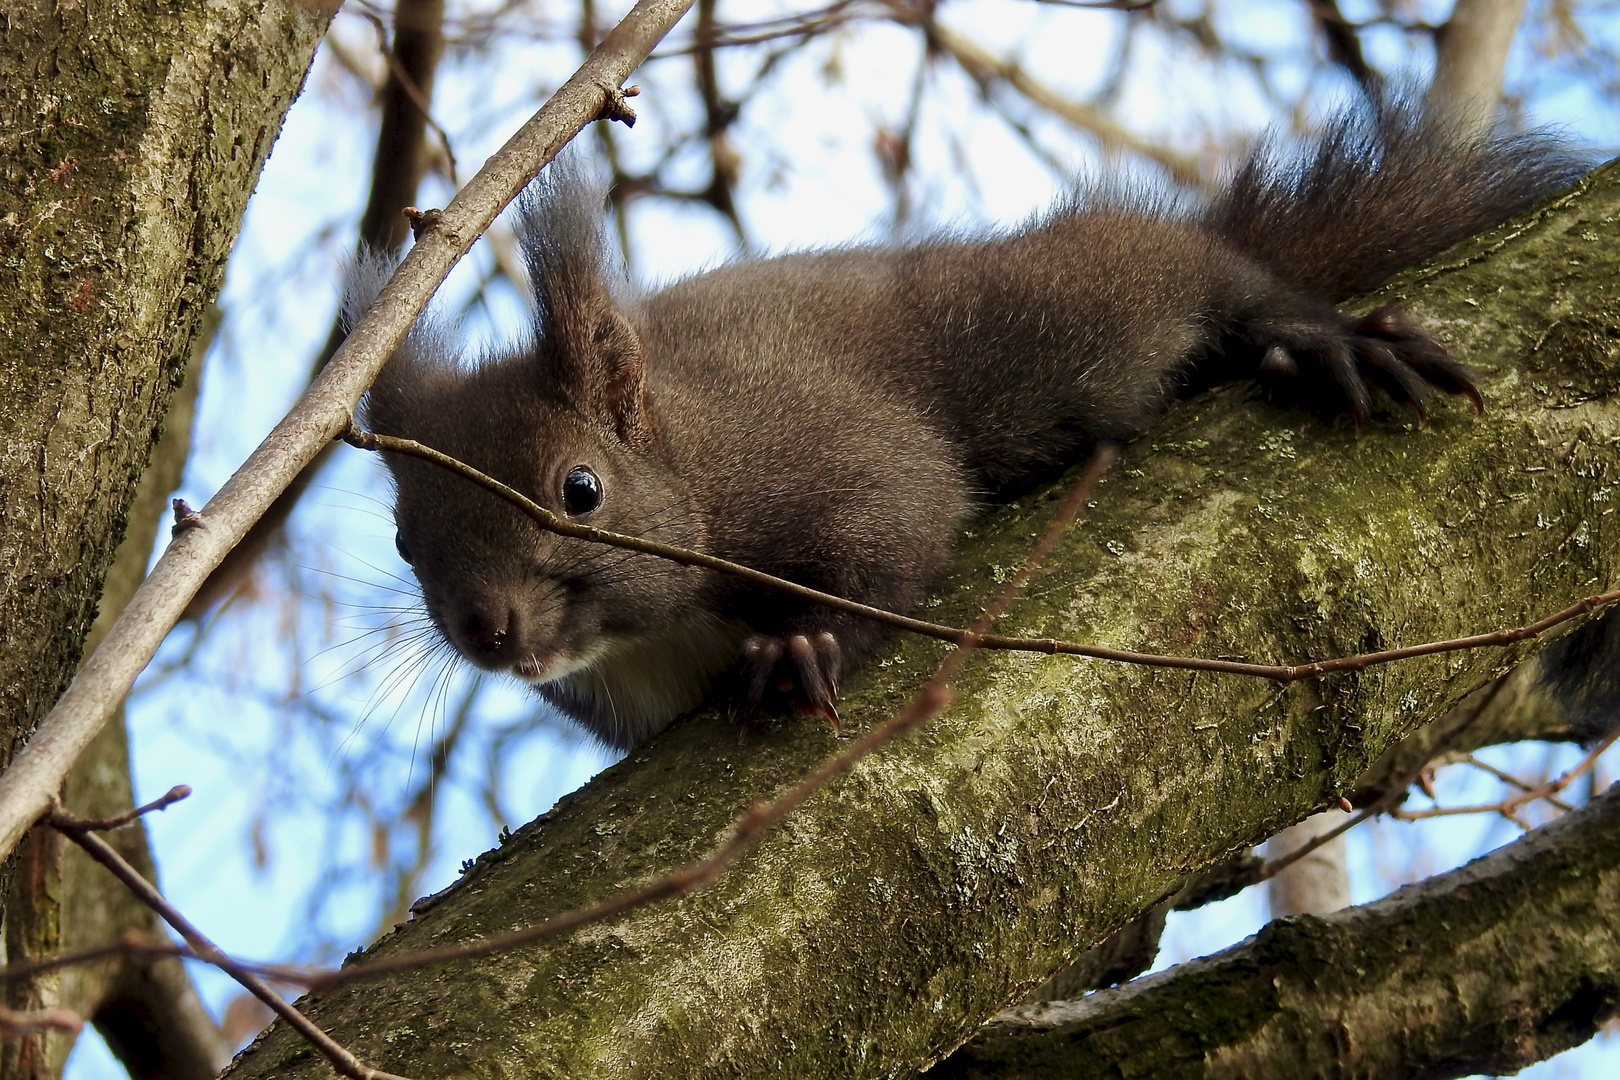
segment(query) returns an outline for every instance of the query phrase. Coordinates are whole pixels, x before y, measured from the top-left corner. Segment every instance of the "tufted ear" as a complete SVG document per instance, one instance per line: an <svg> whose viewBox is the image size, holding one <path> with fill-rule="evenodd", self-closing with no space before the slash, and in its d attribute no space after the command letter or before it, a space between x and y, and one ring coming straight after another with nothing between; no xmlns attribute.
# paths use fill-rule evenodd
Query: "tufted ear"
<svg viewBox="0 0 1620 1080"><path fill-rule="evenodd" d="M455 350L431 314L425 313L419 317L361 401L357 416L362 425L379 433L410 437L421 435L421 418L439 408L446 385L455 381ZM399 260L400 256L364 246L345 270L343 317L346 331L353 327L387 282Z"/></svg>
<svg viewBox="0 0 1620 1080"><path fill-rule="evenodd" d="M542 387L608 428L629 445L640 447L651 441L653 430L645 396L645 355L638 335L616 303L602 224L605 190L590 164L579 152L569 151L551 163L521 199L518 231L537 304L536 355Z"/></svg>

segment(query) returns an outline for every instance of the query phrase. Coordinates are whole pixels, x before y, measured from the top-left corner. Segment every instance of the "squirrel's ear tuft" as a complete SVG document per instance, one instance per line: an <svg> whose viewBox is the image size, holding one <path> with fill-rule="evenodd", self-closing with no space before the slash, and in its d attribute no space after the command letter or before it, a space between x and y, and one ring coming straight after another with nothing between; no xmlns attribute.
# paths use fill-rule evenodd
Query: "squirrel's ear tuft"
<svg viewBox="0 0 1620 1080"><path fill-rule="evenodd" d="M637 334L614 300L619 275L610 262L602 225L606 191L597 171L584 153L570 149L551 162L520 199L518 233L536 301L536 355L544 388L605 425L628 445L645 446L654 435L645 400L645 356Z"/></svg>
<svg viewBox="0 0 1620 1080"><path fill-rule="evenodd" d="M455 355L431 315L424 313L414 324L361 401L356 417L364 427L379 433L405 437L421 436L423 418L438 410L445 388L455 380ZM364 246L344 271L343 318L346 332L352 330L392 275L400 256Z"/></svg>

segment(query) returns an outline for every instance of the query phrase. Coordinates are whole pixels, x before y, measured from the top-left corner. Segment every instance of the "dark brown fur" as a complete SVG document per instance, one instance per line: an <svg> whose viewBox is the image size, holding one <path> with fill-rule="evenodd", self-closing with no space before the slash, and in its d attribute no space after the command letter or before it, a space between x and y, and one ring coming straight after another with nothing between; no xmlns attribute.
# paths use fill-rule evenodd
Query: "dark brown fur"
<svg viewBox="0 0 1620 1080"><path fill-rule="evenodd" d="M1176 210L1142 197L1081 197L1010 235L800 254L727 266L641 298L619 298L606 266L599 194L579 165L554 166L525 202L524 235L540 313L534 346L466 367L424 330L390 364L367 400L366 419L379 432L416 438L465 460L561 512L563 479L580 464L599 475L606 498L580 520L713 553L808 585L893 610L910 611L939 578L961 523L981 501L1002 499L1085 453L1095 441L1140 432L1187 386L1254 375L1319 411L1367 418L1370 385L1420 409L1434 388L1479 400L1466 370L1392 311L1348 320L1331 305L1530 205L1576 176L1580 166L1543 137L1459 139L1397 108L1343 118L1303 155L1257 150L1224 193L1202 208ZM391 459L401 540L435 624L463 655L483 668L516 673L610 744L630 747L700 701L724 677L756 703L786 677L815 708L831 712L837 679L872 651L881 634L873 625L693 568L545 534L502 501L416 459Z"/></svg>

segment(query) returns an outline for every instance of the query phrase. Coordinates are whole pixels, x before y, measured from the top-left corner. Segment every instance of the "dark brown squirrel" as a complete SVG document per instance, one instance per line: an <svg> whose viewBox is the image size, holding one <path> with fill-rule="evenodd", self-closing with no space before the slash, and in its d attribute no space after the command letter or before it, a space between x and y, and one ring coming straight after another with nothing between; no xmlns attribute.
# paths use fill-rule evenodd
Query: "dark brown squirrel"
<svg viewBox="0 0 1620 1080"><path fill-rule="evenodd" d="M1262 141L1220 193L1193 207L1156 192L1076 194L1048 214L1004 235L844 248L733 263L647 295L630 295L613 270L603 232L603 192L581 161L551 164L520 203L520 234L538 308L533 342L507 354L467 364L429 327L416 329L365 399L364 420L376 432L417 439L475 466L570 519L712 554L898 613L912 610L939 580L961 526L978 505L1008 498L1085 455L1095 442L1139 433L1187 390L1247 377L1316 412L1367 421L1375 389L1421 416L1436 390L1483 404L1469 371L1394 309L1347 317L1332 306L1534 204L1579 176L1585 165L1546 135L1462 135L1406 106L1385 104L1339 115L1311 145L1291 153ZM390 454L399 554L414 569L432 623L477 668L516 675L606 743L628 749L725 686L752 707L789 685L798 700L832 717L839 680L873 651L884 632L877 625L690 566L544 533L508 503L429 463Z"/></svg>

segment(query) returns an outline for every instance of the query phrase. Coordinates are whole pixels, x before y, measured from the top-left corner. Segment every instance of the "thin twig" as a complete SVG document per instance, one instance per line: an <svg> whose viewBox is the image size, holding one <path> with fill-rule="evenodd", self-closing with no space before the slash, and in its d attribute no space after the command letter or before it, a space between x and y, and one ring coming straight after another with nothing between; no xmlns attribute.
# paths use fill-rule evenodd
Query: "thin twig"
<svg viewBox="0 0 1620 1080"><path fill-rule="evenodd" d="M447 161L450 179L453 186L459 183L457 176L458 166L449 135L433 115L430 104L416 81L406 69L389 43L387 26L379 16L368 11L361 10L357 13L372 24L376 33L378 49L385 58L392 74L401 89L419 111L426 125L437 134Z"/></svg>
<svg viewBox="0 0 1620 1080"><path fill-rule="evenodd" d="M1061 508L1019 570L939 666L906 707L853 742L771 802L753 804L738 820L730 837L708 856L638 888L604 901L510 933L453 946L419 951L330 971L308 973L306 981L316 990L359 979L504 951L591 924L659 900L680 895L714 880L722 870L769 828L862 759L933 717L952 700L949 682L1041 564L1051 553L1063 531L1088 501L1099 478L1117 456L1116 446L1106 443L1099 446Z"/></svg>
<svg viewBox="0 0 1620 1080"><path fill-rule="evenodd" d="M1498 768L1470 753L1460 754L1460 761L1484 772L1507 784L1527 792L1535 790L1535 786L1506 771ZM1549 794L1543 798L1552 805L1565 812L1573 811L1573 806Z"/></svg>
<svg viewBox="0 0 1620 1080"><path fill-rule="evenodd" d="M0 1040L19 1041L40 1031L52 1030L76 1034L83 1029L83 1020L78 1014L66 1008L56 1007L34 1010L19 1010L0 1004Z"/></svg>
<svg viewBox="0 0 1620 1080"><path fill-rule="evenodd" d="M366 1065L267 985L263 980L233 960L204 935L148 881L96 832L96 822L86 822L58 809L46 814L44 822L77 844L92 858L103 865L139 899L166 921L185 941L198 958L222 970L289 1024L293 1029L327 1058L338 1072L352 1080L407 1080L402 1077Z"/></svg>
<svg viewBox="0 0 1620 1080"><path fill-rule="evenodd" d="M1526 829L1530 828L1518 815L1523 805L1543 799L1567 812L1574 808L1554 797L1581 776L1591 770L1600 756L1620 738L1619 726L1589 751L1577 765L1553 780L1533 786L1469 757L1471 763L1522 789L1520 793L1495 803L1458 806L1436 806L1415 810L1400 810L1391 815L1405 821L1417 821L1431 818L1480 814L1499 814Z"/></svg>
<svg viewBox="0 0 1620 1080"><path fill-rule="evenodd" d="M109 818L99 819L78 819L80 828L97 831L108 831L120 828L151 812L164 810L169 806L188 797L193 791L188 785L176 785L162 796L149 803Z"/></svg>
<svg viewBox="0 0 1620 1080"><path fill-rule="evenodd" d="M154 959L177 958L182 959L205 960L188 946L147 934L137 930L126 930L117 940L83 949L10 965L0 969L0 983L29 979L39 974L93 963L115 957L130 957ZM233 962L248 971L274 982L300 986L306 986L304 969L284 964L249 961L233 958Z"/></svg>
<svg viewBox="0 0 1620 1080"><path fill-rule="evenodd" d="M1599 756L1620 738L1620 726L1618 726L1594 746L1576 766L1556 779L1503 801L1501 812L1505 816L1511 816L1524 804L1559 793L1594 766Z"/></svg>
<svg viewBox="0 0 1620 1080"><path fill-rule="evenodd" d="M434 463L509 501L543 529L554 534L639 552L736 576L753 584L904 631L962 646L973 631L918 619L830 594L715 556L651 540L575 523L550 511L509 486L452 457L416 441L368 432L351 426L338 436L357 448L403 454ZM1357 671L1398 660L1492 646L1505 646L1537 636L1563 623L1620 600L1620 588L1582 599L1559 612L1525 626L1399 648L1295 665L1270 665L1136 652L1048 638L1031 638L984 634L975 641L975 648L1080 656L1138 665L1206 671L1266 678L1285 684L1342 671Z"/></svg>

